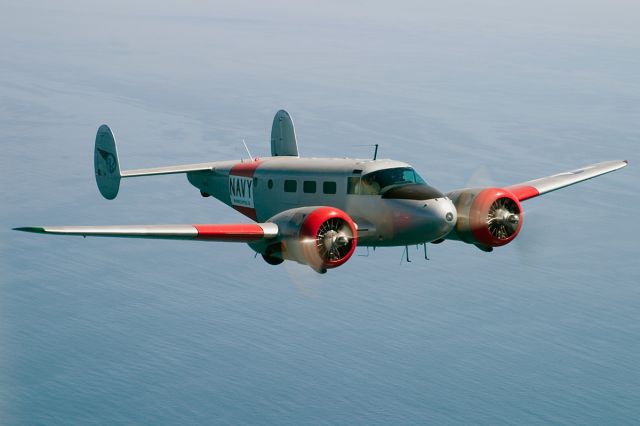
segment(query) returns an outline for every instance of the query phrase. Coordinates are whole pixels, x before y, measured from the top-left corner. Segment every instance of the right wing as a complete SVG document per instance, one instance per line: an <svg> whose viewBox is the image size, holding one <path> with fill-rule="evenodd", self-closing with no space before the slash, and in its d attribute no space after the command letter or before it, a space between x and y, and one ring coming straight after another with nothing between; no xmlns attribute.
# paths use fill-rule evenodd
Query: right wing
<svg viewBox="0 0 640 426"><path fill-rule="evenodd" d="M120 225L98 226L50 226L13 228L14 230L27 232L66 235L114 237L137 238L165 239L200 240L235 242L248 242L278 237L278 226L274 223L254 223L252 224L206 224L184 225Z"/></svg>
<svg viewBox="0 0 640 426"><path fill-rule="evenodd" d="M578 169L550 176L537 179L506 187L510 191L517 197L520 202L571 185L614 171L627 166L628 161L624 160L608 161L591 165Z"/></svg>

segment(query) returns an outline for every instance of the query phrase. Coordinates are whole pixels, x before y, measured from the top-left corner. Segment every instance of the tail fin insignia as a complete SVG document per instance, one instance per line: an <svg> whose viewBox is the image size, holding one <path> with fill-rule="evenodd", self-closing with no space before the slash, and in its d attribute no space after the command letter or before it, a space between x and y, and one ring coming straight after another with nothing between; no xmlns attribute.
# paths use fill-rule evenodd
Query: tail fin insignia
<svg viewBox="0 0 640 426"><path fill-rule="evenodd" d="M100 192L105 198L110 200L115 198L118 194L121 176L116 145L111 129L106 125L102 125L98 130L95 141L94 160L94 166L96 182Z"/></svg>
<svg viewBox="0 0 640 426"><path fill-rule="evenodd" d="M117 167L117 161L114 155L102 149L98 148L96 148L96 149L103 159L104 159L107 166L107 169L111 175L114 173ZM101 170L96 171L99 175L101 174Z"/></svg>

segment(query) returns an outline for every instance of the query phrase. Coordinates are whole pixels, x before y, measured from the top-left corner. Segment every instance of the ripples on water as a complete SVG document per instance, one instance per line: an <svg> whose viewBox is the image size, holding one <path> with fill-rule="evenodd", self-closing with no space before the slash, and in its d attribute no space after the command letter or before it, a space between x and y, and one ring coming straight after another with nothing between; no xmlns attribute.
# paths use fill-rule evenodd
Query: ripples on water
<svg viewBox="0 0 640 426"><path fill-rule="evenodd" d="M258 7L218 9L187 4L182 10L124 5L117 11L80 5L12 5L1 19L0 99L2 219L0 297L0 424L169 423L278 424L629 423L640 416L637 236L637 120L639 109L637 29L629 20L636 5L543 15L533 9L521 13L492 3L483 10L459 6L354 9L347 6L338 18L330 8L276 12ZM60 238L13 233L9 227L41 224L238 222L238 214L209 199L202 199L181 175L124 181L117 201L107 202L98 195L92 175L91 151L95 129L104 121L114 128L124 168L241 157L243 137L255 155L267 154L271 115L283 106L293 114L303 155L369 156L364 143L381 143L381 156L410 161L435 186L445 190L463 186L478 172L496 184L512 183L605 159L629 158L630 168L530 202L522 236L513 244L489 255L458 243L430 247L431 260L400 264L402 249L377 250L323 276L296 265L274 268L255 258L247 246L182 242Z"/></svg>

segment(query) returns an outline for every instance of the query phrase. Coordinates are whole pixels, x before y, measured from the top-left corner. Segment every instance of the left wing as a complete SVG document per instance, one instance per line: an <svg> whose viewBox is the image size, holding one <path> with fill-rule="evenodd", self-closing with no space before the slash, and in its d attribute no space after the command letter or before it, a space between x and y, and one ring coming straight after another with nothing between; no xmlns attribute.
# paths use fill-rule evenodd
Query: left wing
<svg viewBox="0 0 640 426"><path fill-rule="evenodd" d="M629 161L623 160L598 163L578 169L550 176L537 179L506 187L506 189L510 191L521 201L522 201L589 179L617 170L626 166Z"/></svg>
<svg viewBox="0 0 640 426"><path fill-rule="evenodd" d="M220 241L231 242L248 242L266 239L275 238L278 234L278 226L274 223L255 223L253 224L206 224L184 225L121 225L99 226L51 226L14 228L14 230L37 233L86 236L118 237L134 238L170 239Z"/></svg>

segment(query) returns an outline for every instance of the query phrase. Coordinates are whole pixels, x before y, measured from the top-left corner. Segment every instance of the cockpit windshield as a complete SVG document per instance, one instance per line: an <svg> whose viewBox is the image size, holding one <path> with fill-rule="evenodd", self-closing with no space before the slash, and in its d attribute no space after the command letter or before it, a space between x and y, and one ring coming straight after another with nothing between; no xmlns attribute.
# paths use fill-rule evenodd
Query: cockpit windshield
<svg viewBox="0 0 640 426"><path fill-rule="evenodd" d="M364 195L381 195L393 188L404 185L411 184L425 184L425 181L417 174L413 168L409 167L399 167L397 168L385 169L370 173L362 176L349 179L349 188L348 192L351 194Z"/></svg>
<svg viewBox="0 0 640 426"><path fill-rule="evenodd" d="M366 174L360 177L350 177L348 181L348 193L356 195L379 195L383 198L392 199L423 200L441 198L445 196L436 189L430 186L410 167L400 167L398 168L385 169Z"/></svg>

